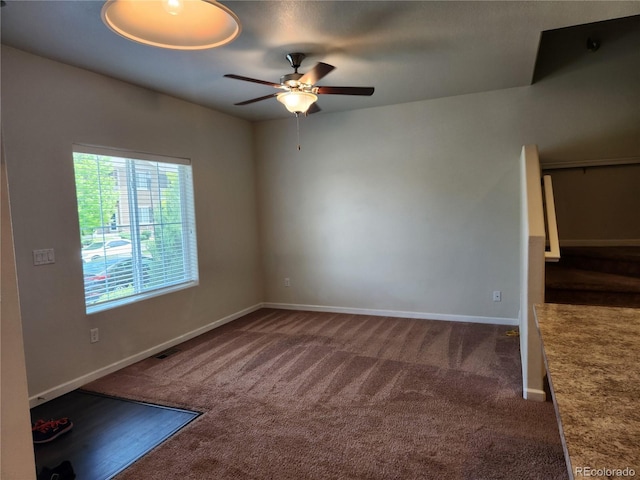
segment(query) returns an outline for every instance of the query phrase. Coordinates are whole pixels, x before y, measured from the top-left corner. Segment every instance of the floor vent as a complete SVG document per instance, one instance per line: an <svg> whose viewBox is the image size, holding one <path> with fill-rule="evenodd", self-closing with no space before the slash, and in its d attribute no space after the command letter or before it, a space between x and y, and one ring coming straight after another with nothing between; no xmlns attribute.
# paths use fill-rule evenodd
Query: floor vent
<svg viewBox="0 0 640 480"><path fill-rule="evenodd" d="M170 348L156 355L154 358L160 359L164 359L180 351L178 348Z"/></svg>

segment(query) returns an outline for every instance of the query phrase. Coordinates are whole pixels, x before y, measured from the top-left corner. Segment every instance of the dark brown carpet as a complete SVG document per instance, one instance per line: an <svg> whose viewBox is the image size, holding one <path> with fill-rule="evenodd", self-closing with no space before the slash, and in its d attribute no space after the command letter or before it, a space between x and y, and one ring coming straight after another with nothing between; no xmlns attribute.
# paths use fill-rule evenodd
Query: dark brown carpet
<svg viewBox="0 0 640 480"><path fill-rule="evenodd" d="M509 328L503 326L263 309L178 346L180 351L164 359L150 358L89 384L84 388L119 396L203 411L202 416L116 477L120 480L151 478L176 479L465 479L568 479L552 403L527 402L521 398L519 339L504 335Z"/></svg>

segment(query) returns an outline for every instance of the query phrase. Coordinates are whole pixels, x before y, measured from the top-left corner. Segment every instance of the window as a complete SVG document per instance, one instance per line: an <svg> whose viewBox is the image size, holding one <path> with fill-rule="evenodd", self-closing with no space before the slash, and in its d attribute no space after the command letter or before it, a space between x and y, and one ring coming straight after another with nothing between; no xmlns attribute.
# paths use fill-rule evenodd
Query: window
<svg viewBox="0 0 640 480"><path fill-rule="evenodd" d="M148 206L144 207L139 207L139 223L142 224L151 224L153 221L153 212L152 207Z"/></svg>
<svg viewBox="0 0 640 480"><path fill-rule="evenodd" d="M196 285L198 281L197 250L191 164L185 160L75 145L73 152L79 224L81 238L86 310L90 313Z"/></svg>
<svg viewBox="0 0 640 480"><path fill-rule="evenodd" d="M151 187L151 172L143 170L139 170L136 174L136 185L138 190L149 190Z"/></svg>

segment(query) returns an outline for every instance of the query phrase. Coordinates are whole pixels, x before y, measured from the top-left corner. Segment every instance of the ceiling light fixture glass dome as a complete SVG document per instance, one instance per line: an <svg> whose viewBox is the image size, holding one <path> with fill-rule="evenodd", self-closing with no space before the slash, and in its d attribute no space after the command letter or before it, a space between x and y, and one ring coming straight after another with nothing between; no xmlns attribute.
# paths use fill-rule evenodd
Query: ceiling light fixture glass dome
<svg viewBox="0 0 640 480"><path fill-rule="evenodd" d="M285 106L290 113L305 113L314 102L316 102L318 97L313 93L296 90L291 90L293 91L284 92L277 95L276 99Z"/></svg>

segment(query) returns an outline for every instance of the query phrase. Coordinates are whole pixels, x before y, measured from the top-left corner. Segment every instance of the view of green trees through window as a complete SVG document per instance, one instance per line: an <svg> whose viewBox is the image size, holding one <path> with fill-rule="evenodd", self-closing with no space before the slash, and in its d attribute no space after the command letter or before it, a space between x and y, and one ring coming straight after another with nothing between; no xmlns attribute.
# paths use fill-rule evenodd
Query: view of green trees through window
<svg viewBox="0 0 640 480"><path fill-rule="evenodd" d="M197 284L197 254L191 166L181 161L177 163L130 158L93 152L93 148L86 147L74 152L74 164L79 225L81 238L86 306L88 313L153 295Z"/></svg>

